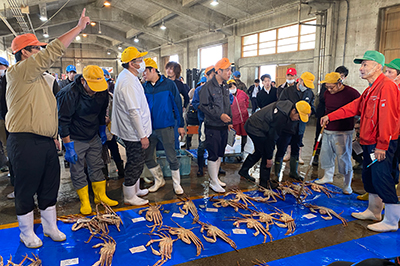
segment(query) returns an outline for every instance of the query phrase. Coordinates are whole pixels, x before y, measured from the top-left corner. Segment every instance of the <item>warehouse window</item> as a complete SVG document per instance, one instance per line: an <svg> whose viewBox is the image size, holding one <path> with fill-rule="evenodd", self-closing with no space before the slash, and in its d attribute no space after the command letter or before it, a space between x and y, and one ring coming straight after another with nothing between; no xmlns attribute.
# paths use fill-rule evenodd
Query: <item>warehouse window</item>
<svg viewBox="0 0 400 266"><path fill-rule="evenodd" d="M314 26L293 24L291 25L250 35L244 36L242 38L242 57L250 57L254 56L272 54L314 49L315 45L316 27ZM306 21L307 24L316 24L316 20Z"/></svg>
<svg viewBox="0 0 400 266"><path fill-rule="evenodd" d="M179 58L178 54L174 54L176 55L170 55L169 57L169 61L171 61L179 63Z"/></svg>
<svg viewBox="0 0 400 266"><path fill-rule="evenodd" d="M206 68L209 66L213 65L221 59L222 59L223 55L223 45L221 44L222 45L218 45L199 49L200 64L200 68Z"/></svg>

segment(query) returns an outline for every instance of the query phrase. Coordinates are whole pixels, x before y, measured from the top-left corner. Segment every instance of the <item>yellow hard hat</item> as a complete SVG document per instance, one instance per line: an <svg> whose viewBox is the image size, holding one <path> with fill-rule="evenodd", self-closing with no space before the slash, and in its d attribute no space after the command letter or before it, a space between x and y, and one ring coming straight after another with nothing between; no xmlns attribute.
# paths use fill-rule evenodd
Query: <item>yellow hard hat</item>
<svg viewBox="0 0 400 266"><path fill-rule="evenodd" d="M134 59L142 57L146 55L147 55L148 52L146 52L140 53L137 48L133 47L128 47L122 52L121 57L121 62L123 63L127 63L133 60Z"/></svg>

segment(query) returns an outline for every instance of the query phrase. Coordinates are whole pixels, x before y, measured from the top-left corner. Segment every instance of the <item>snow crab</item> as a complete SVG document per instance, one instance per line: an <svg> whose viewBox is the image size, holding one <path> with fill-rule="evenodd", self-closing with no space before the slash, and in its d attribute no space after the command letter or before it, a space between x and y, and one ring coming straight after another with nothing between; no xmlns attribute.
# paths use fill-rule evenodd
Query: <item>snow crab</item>
<svg viewBox="0 0 400 266"><path fill-rule="evenodd" d="M342 213L338 214L334 211L331 209L326 207L309 204L308 204L303 205L310 209L311 212L316 213L317 213L317 209L320 214L321 214L321 218L325 219L326 220L330 220L333 218L332 215L339 219L342 223L344 227L348 225L347 222L348 221L339 215ZM327 215L328 216L323 216L323 215Z"/></svg>
<svg viewBox="0 0 400 266"><path fill-rule="evenodd" d="M197 209L193 201L186 197L187 198L181 199L183 198L178 198L183 202L181 202L176 205L183 205L183 207L181 208L179 208L181 214L186 215L187 215L189 211L190 211L194 218L193 219L193 224L199 221L199 217Z"/></svg>
<svg viewBox="0 0 400 266"><path fill-rule="evenodd" d="M159 205L156 203L155 205L151 205L149 202L149 207L141 210L138 212L140 216L144 211L147 211L145 217L147 221L152 222L155 224L153 226L149 226L152 228L151 232L153 232L158 225L159 229L163 224L163 218L160 211L161 205Z"/></svg>

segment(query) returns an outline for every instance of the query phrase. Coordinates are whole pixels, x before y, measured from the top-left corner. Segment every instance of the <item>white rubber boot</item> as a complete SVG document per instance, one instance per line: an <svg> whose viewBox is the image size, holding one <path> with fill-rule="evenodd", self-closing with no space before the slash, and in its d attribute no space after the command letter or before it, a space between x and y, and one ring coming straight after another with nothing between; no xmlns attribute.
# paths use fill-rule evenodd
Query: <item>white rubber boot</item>
<svg viewBox="0 0 400 266"><path fill-rule="evenodd" d="M220 168L222 159L220 156L216 162L218 163L218 170ZM226 185L227 184L223 182L218 178L219 185L222 187L225 187Z"/></svg>
<svg viewBox="0 0 400 266"><path fill-rule="evenodd" d="M323 178L316 180L315 183L320 184L331 183L333 182L333 178L335 170L335 166L332 167L327 169L325 169L325 172Z"/></svg>
<svg viewBox="0 0 400 266"><path fill-rule="evenodd" d="M368 220L379 221L383 218L381 214L383 209L383 203L381 198L376 194L369 193L369 202L368 207L364 212L358 213L351 213L351 216L357 219L362 220Z"/></svg>
<svg viewBox="0 0 400 266"><path fill-rule="evenodd" d="M390 204L386 203L385 206L385 210L384 219L380 222L373 224L367 226L367 228L373 231L378 232L384 232L397 231L399 227L400 213L400 204Z"/></svg>
<svg viewBox="0 0 400 266"><path fill-rule="evenodd" d="M144 205L148 203L148 200L143 199L137 196L136 193L136 185L130 186L125 186L125 184L123 184L123 189L124 201L125 205L132 205L137 206ZM138 181L139 183L139 180Z"/></svg>
<svg viewBox="0 0 400 266"><path fill-rule="evenodd" d="M161 169L160 165L156 166L156 167L149 169L154 178L154 185L147 190L150 192L156 192L159 188L164 186L165 185L165 181L163 175L162 169Z"/></svg>
<svg viewBox="0 0 400 266"><path fill-rule="evenodd" d="M287 148L285 156L283 157L283 161L286 162L290 160L291 154L291 145L288 145Z"/></svg>
<svg viewBox="0 0 400 266"><path fill-rule="evenodd" d="M184 192L180 184L180 171L179 169L177 170L171 170L171 173L173 182L173 186L175 193L175 194L180 195L184 193Z"/></svg>
<svg viewBox="0 0 400 266"><path fill-rule="evenodd" d="M134 186L135 186L135 192L137 196L141 197L145 196L149 193L148 189L145 189L141 190L140 187L140 178L139 178Z"/></svg>
<svg viewBox="0 0 400 266"><path fill-rule="evenodd" d="M142 177L145 183L150 184L154 182L150 179L144 176L145 177Z"/></svg>
<svg viewBox="0 0 400 266"><path fill-rule="evenodd" d="M57 219L56 208L55 206L51 206L49 207L48 207L44 210L40 210L41 216L41 224L42 222L44 236L49 237L54 241L58 242L65 241L66 239L66 235L58 229L57 224Z"/></svg>
<svg viewBox="0 0 400 266"><path fill-rule="evenodd" d="M24 243L26 247L35 249L40 247L44 244L42 242L37 236L34 232L33 227L34 229L34 218L33 211L30 212L24 215L18 215L17 217L19 225L19 228L21 232L20 235L20 241Z"/></svg>
<svg viewBox="0 0 400 266"><path fill-rule="evenodd" d="M304 160L301 158L302 148L301 146L299 149L299 159L298 160L299 164L303 164L302 165L304 164Z"/></svg>
<svg viewBox="0 0 400 266"><path fill-rule="evenodd" d="M210 179L210 188L216 192L223 193L225 192L225 189L221 187L218 181L219 180L218 177L219 166L218 161L212 161L208 160L208 171Z"/></svg>
<svg viewBox="0 0 400 266"><path fill-rule="evenodd" d="M353 170L350 171L350 172L344 175L344 179L343 190L342 189L343 193L344 194L348 195L352 194L353 191L351 187L352 180L353 174Z"/></svg>

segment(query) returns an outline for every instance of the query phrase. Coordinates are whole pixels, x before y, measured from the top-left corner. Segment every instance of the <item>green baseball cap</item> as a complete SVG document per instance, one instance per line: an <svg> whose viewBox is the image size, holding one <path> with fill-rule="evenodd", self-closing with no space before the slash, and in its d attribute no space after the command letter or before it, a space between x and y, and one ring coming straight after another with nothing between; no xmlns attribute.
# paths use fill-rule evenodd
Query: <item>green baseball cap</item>
<svg viewBox="0 0 400 266"><path fill-rule="evenodd" d="M363 57L364 58L358 58L354 59L354 63L357 64L361 64L363 60L364 61L374 61L382 65L382 67L385 63L385 58L383 54L377 51L371 50L367 51L366 51Z"/></svg>
<svg viewBox="0 0 400 266"><path fill-rule="evenodd" d="M396 59L392 60L389 64L385 64L386 67L392 68L398 70L400 70L400 59Z"/></svg>

